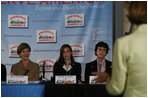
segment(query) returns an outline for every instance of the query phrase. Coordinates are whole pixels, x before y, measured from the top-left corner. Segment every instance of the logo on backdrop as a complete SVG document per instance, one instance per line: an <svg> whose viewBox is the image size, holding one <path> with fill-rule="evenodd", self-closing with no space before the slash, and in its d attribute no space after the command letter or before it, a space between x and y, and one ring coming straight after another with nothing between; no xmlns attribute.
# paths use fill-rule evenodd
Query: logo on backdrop
<svg viewBox="0 0 148 98"><path fill-rule="evenodd" d="M8 15L8 27L28 27L28 16L26 15Z"/></svg>
<svg viewBox="0 0 148 98"><path fill-rule="evenodd" d="M38 63L40 67L40 70L42 73L43 69L43 65L44 67L46 72L49 71L53 71L53 66L56 61L53 59L38 59L37 62Z"/></svg>
<svg viewBox="0 0 148 98"><path fill-rule="evenodd" d="M17 49L18 45L10 45L9 48L9 57L19 57L19 55L17 53Z"/></svg>
<svg viewBox="0 0 148 98"><path fill-rule="evenodd" d="M93 29L93 39L96 40L108 40L109 37L108 36L109 33L104 29L102 28L96 28L98 29Z"/></svg>
<svg viewBox="0 0 148 98"><path fill-rule="evenodd" d="M56 42L56 30L37 30L37 42Z"/></svg>
<svg viewBox="0 0 148 98"><path fill-rule="evenodd" d="M71 46L73 54L73 56L84 56L84 44L73 44L69 45Z"/></svg>
<svg viewBox="0 0 148 98"><path fill-rule="evenodd" d="M65 26L68 27L73 27L80 26L84 26L84 14L66 14L65 17Z"/></svg>

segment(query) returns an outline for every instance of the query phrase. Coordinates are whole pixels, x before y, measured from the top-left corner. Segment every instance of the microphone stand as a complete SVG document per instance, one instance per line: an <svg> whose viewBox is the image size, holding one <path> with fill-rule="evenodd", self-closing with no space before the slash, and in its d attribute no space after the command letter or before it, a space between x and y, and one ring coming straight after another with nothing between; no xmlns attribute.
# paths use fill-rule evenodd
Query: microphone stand
<svg viewBox="0 0 148 98"><path fill-rule="evenodd" d="M43 72L42 70L43 74L43 78L45 78L45 68L46 62L43 62L43 67L42 65Z"/></svg>
<svg viewBox="0 0 148 98"><path fill-rule="evenodd" d="M41 81L42 79L41 83L45 84L43 83L47 82L48 79L45 78L45 70L46 62L44 60L42 68L42 74L41 79L42 77Z"/></svg>

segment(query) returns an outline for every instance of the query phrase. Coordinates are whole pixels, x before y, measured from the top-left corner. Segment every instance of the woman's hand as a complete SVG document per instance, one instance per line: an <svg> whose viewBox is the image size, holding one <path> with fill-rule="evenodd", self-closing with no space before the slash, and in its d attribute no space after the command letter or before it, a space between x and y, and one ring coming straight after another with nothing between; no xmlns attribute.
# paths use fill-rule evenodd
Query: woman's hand
<svg viewBox="0 0 148 98"><path fill-rule="evenodd" d="M93 72L90 74L94 75L99 76L92 81L96 81L96 83L100 83L105 82L109 79L107 78L110 78L109 74L105 72Z"/></svg>

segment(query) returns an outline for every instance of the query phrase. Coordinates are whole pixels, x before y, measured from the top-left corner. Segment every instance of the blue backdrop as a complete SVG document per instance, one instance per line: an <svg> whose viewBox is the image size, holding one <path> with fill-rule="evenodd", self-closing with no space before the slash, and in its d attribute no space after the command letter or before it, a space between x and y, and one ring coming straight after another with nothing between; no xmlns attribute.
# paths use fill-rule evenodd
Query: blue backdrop
<svg viewBox="0 0 148 98"><path fill-rule="evenodd" d="M112 35L113 37L112 28L113 28L112 24L112 2L106 1L108 2L103 2L99 1L95 2L89 1L58 1L60 2L52 1L17 1L2 1L1 10L1 16L2 20L1 25L2 30L1 31L1 58L2 63L6 65L7 69L7 73L10 74L11 65L19 61L21 59L19 58L9 57L9 52L8 52L10 44L11 45L18 45L23 42L29 43L31 47L32 51L31 52L30 59L35 62L39 59L52 59L57 60L59 56L59 51L60 47L64 44L83 44L84 46L84 55L82 56L75 56L75 61L80 62L82 66L82 76L84 76L85 64L91 61L96 59L96 57L94 53L95 44L101 41L107 42L110 48L108 55L105 58L111 61L112 61ZM28 27L23 28L13 27L8 27L8 15L27 15L28 17ZM68 27L65 26L65 15L67 14L83 14L84 16L84 26L80 26ZM56 30L56 42L49 42L41 43L37 42L37 31L40 30ZM49 73L52 75L52 72Z"/></svg>

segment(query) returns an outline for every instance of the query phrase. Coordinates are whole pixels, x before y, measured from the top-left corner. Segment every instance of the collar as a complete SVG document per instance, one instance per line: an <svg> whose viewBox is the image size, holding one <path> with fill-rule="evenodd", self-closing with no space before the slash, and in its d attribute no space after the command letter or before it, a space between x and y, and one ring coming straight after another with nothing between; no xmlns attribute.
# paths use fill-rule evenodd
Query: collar
<svg viewBox="0 0 148 98"><path fill-rule="evenodd" d="M68 71L72 69L72 66L70 64L68 70L67 70L65 65L64 63L63 67L67 72Z"/></svg>
<svg viewBox="0 0 148 98"><path fill-rule="evenodd" d="M105 61L105 59L104 59L101 61L100 62L97 58L97 62L102 63L106 62Z"/></svg>

